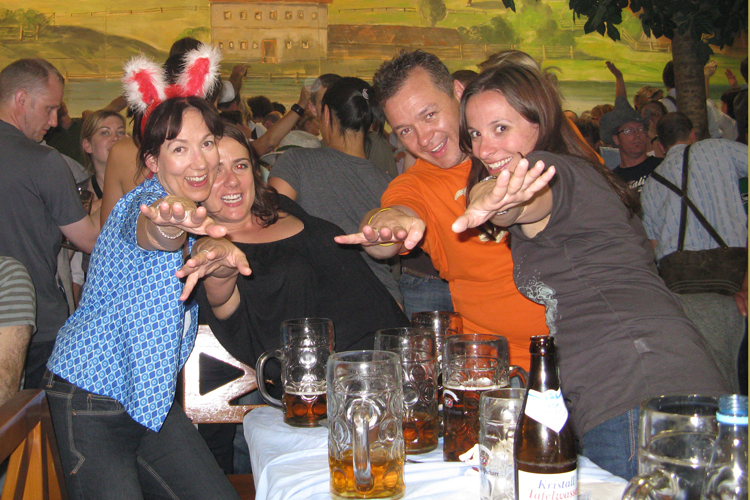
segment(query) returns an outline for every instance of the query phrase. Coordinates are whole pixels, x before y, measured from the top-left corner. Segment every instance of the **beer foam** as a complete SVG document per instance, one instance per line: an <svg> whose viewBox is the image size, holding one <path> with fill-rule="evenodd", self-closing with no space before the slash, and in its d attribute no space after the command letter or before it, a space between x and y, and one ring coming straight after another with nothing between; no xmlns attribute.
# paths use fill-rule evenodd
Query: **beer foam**
<svg viewBox="0 0 750 500"><path fill-rule="evenodd" d="M444 389L467 391L475 391L479 390L483 391L500 389L506 386L501 385L493 384L487 379L483 379L481 380L473 381L469 381L462 384L454 385L456 384L444 384ZM490 385L484 385L488 383Z"/></svg>
<svg viewBox="0 0 750 500"><path fill-rule="evenodd" d="M289 395L296 396L303 396L307 397L318 396L326 394L327 390L310 390L298 389L300 390L285 389L284 392Z"/></svg>

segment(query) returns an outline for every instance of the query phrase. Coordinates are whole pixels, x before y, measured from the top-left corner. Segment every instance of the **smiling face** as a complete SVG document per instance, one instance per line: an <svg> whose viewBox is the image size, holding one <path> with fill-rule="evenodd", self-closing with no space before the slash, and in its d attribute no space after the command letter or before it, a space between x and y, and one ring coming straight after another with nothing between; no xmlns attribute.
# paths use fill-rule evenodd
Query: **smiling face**
<svg viewBox="0 0 750 500"><path fill-rule="evenodd" d="M216 176L219 159L219 155L214 136L208 128L200 112L193 108L189 108L183 113L181 130L175 139L165 141L160 147L158 159L150 155L146 160L146 165L157 177L164 188L170 195L183 196L195 202L203 202L208 197Z"/></svg>
<svg viewBox="0 0 750 500"><path fill-rule="evenodd" d="M458 95L449 95L436 86L427 72L420 68L412 70L399 91L385 102L384 110L387 120L403 144L411 154L441 168L453 168L466 158L459 145L459 106Z"/></svg>
<svg viewBox="0 0 750 500"><path fill-rule="evenodd" d="M503 95L497 91L484 91L469 98L466 104L466 122L471 141L473 155L483 162L491 175L497 175L503 170L514 171L519 161L534 149L538 140L539 126L528 121L511 106Z"/></svg>
<svg viewBox="0 0 750 500"><path fill-rule="evenodd" d="M111 148L117 141L126 136L125 125L121 117L115 116L109 116L102 121L91 137L83 140L82 145L83 150L90 155L94 165L99 168L105 167Z"/></svg>
<svg viewBox="0 0 750 500"><path fill-rule="evenodd" d="M251 160L248 150L241 144L232 138L224 136L219 142L218 146L220 158L218 171L209 197L204 204L209 214L218 222L222 223L243 222L247 217L252 216L251 211L255 198L255 187Z"/></svg>
<svg viewBox="0 0 750 500"><path fill-rule="evenodd" d="M26 137L37 142L41 141L50 128L57 126L58 110L62 104L63 90L63 85L56 77L51 75L48 80L46 85L40 89L28 92L24 91L21 113L18 120L19 129L23 132Z"/></svg>

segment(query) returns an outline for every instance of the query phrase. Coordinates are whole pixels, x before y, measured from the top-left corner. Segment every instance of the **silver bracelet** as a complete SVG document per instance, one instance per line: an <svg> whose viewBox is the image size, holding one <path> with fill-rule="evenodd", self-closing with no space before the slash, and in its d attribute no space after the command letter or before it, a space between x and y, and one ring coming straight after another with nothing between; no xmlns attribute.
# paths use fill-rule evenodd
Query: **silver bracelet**
<svg viewBox="0 0 750 500"><path fill-rule="evenodd" d="M497 176L493 175L490 175L486 177L479 181L480 183L483 182L493 179L497 180Z"/></svg>
<svg viewBox="0 0 750 500"><path fill-rule="evenodd" d="M180 230L180 232L174 235L169 235L163 232L160 226L155 224L155 226L160 234L165 238L170 240L174 240L177 239L183 235L185 231L184 230Z"/></svg>

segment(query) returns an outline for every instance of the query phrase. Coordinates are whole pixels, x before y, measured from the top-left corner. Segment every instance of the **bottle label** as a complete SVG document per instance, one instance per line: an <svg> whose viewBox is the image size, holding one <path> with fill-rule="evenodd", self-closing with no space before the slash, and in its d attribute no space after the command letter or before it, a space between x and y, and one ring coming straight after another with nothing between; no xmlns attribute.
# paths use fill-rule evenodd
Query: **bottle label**
<svg viewBox="0 0 750 500"><path fill-rule="evenodd" d="M568 412L560 389L541 392L529 388L528 395L526 404L525 413L529 417L559 433L567 421L568 416Z"/></svg>
<svg viewBox="0 0 750 500"><path fill-rule="evenodd" d="M518 493L516 497L519 500L574 500L578 498L577 475L577 469L569 472L554 474L545 474L525 472L518 470Z"/></svg>

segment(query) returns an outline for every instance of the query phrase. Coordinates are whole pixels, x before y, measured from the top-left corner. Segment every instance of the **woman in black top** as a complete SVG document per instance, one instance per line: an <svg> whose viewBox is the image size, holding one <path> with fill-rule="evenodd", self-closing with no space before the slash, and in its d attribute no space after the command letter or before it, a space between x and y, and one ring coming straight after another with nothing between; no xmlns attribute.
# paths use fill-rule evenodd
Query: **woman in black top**
<svg viewBox="0 0 750 500"><path fill-rule="evenodd" d="M206 277L199 293L202 314L223 346L240 361L253 365L262 352L281 347L280 325L283 320L304 317L325 317L333 320L336 337L335 351L372 348L375 330L408 325L408 320L386 289L375 276L356 250L337 245L332 238L344 232L332 223L307 215L296 203L268 188L261 179L258 158L242 133L230 126L219 144L220 158L219 171L209 199L203 204L213 219L228 229L227 238L244 252L252 270L251 276L234 276L227 278ZM223 242L207 239L198 243L192 252L197 261L208 256L207 250L222 247Z"/></svg>

